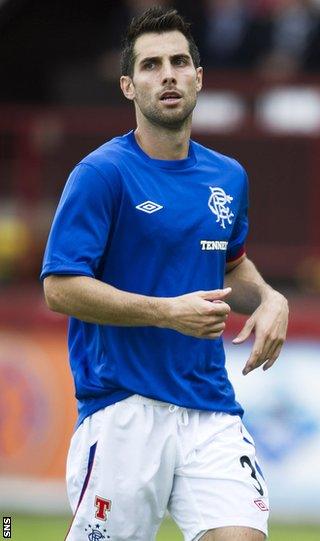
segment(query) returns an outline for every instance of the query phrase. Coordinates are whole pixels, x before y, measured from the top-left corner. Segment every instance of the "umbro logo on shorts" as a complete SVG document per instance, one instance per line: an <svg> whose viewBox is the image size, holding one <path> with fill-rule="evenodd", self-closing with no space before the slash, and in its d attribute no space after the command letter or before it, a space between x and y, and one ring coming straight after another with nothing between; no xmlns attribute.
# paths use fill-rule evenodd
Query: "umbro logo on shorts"
<svg viewBox="0 0 320 541"><path fill-rule="evenodd" d="M254 500L254 503L258 506L261 511L268 511L269 509L263 500L259 499L255 499L257 500Z"/></svg>
<svg viewBox="0 0 320 541"><path fill-rule="evenodd" d="M136 206L135 208L139 210L147 213L150 214L162 209L164 207L163 206L148 200Z"/></svg>

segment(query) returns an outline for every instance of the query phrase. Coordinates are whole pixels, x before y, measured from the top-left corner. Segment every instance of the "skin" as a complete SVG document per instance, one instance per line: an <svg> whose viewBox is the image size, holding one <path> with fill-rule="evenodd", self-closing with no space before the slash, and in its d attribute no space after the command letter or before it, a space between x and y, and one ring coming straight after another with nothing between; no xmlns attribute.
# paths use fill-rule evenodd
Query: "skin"
<svg viewBox="0 0 320 541"><path fill-rule="evenodd" d="M207 531L205 535L200 538L200 541L264 541L266 538L262 532L252 528L238 527L225 527Z"/></svg>
<svg viewBox="0 0 320 541"><path fill-rule="evenodd" d="M243 371L244 375L262 365L264 370L270 368L278 357L286 335L288 319L288 303L282 295L267 285L253 264L245 255L226 265L225 290L198 291L171 298L157 298L125 292L92 278L84 276L48 276L44 282L45 299L50 309L92 323L122 326L154 326L173 329L181 333L203 339L214 339L222 335L231 309L251 316L232 343L241 344L253 332L255 336L254 346ZM121 76L120 85L125 97L134 102L137 124L135 135L137 142L150 157L161 159L182 159L188 156L192 117L198 93L202 86L202 67L194 68L186 39L178 30L161 33L150 33L140 36L135 42L135 62L133 76ZM251 528L227 527L209 531L202 537L202 541L243 541L262 541L265 535ZM164 92L176 92L180 97L169 100L161 100Z"/></svg>
<svg viewBox="0 0 320 541"><path fill-rule="evenodd" d="M251 353L242 371L243 376L262 365L265 371L272 366L278 358L285 340L287 331L289 310L287 300L279 293L266 284L254 265L245 255L244 256L236 261L227 265L227 272L225 278L225 285L233 288L233 292L229 303L232 309L237 312L251 315L233 341L235 345L243 343L254 332L255 338Z"/></svg>
<svg viewBox="0 0 320 541"><path fill-rule="evenodd" d="M222 300L230 293L230 289L209 291L199 291L172 298L161 298L145 296L122 291L90 277L82 276L65 276L51 275L46 278L44 282L45 295L48 306L53 310L67 315L71 315L81 320L92 323L122 326L154 326L174 329L184 334L202 338L209 338L213 339L221 336L225 328L225 322L230 311L229 305Z"/></svg>
<svg viewBox="0 0 320 541"><path fill-rule="evenodd" d="M178 31L157 34L153 33L144 34L137 39L135 45L135 61L133 77L122 76L120 80L120 86L126 98L134 102L137 124L135 135L138 142L143 149L149 156L159 159L182 159L187 157L191 130L192 112L196 104L197 96L202 87L202 67L195 68L190 55L186 38ZM176 103L169 103L161 100L161 93L172 90L178 92L182 98Z"/></svg>

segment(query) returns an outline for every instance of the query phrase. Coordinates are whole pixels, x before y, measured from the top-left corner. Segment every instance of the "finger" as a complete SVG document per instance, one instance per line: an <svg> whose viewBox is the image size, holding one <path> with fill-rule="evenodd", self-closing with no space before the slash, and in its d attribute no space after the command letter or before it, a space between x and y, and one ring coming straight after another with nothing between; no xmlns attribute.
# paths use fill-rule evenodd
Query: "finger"
<svg viewBox="0 0 320 541"><path fill-rule="evenodd" d="M195 337L201 339L213 339L218 338L223 334L224 330L224 328L220 327L218 328L204 330L202 330L194 334Z"/></svg>
<svg viewBox="0 0 320 541"><path fill-rule="evenodd" d="M209 339L213 340L211 339L216 339L221 337L223 333L223 330L219 332L213 332L209 333L205 336L203 338Z"/></svg>
<svg viewBox="0 0 320 541"><path fill-rule="evenodd" d="M214 290L208 291L203 291L198 293L200 297L204 299L204 300L213 301L222 299L228 296L231 292L231 287L226 287L228 288Z"/></svg>
<svg viewBox="0 0 320 541"><path fill-rule="evenodd" d="M219 322L219 323L207 325L203 328L203 334L206 335L213 333L221 333L225 330L226 324L223 322Z"/></svg>
<svg viewBox="0 0 320 541"><path fill-rule="evenodd" d="M278 356L282 347L284 340L272 338L269 333L259 333L256 337L250 357L244 368L243 373L245 375L254 369L257 368L267 361L273 359L272 365L276 358L278 357L274 357L276 351ZM280 345L280 350L278 351Z"/></svg>
<svg viewBox="0 0 320 541"><path fill-rule="evenodd" d="M274 351L270 356L267 362L264 364L263 369L265 371L269 369L275 362L278 358L280 354L283 344L282 340L278 345Z"/></svg>
<svg viewBox="0 0 320 541"><path fill-rule="evenodd" d="M254 322L250 317L246 322L241 330L236 337L231 341L235 344L239 344L244 342L250 335L253 329L254 325Z"/></svg>
<svg viewBox="0 0 320 541"><path fill-rule="evenodd" d="M265 345L263 336L256 336L250 356L242 372L245 376L251 371L261 365L263 362L267 360L265 356L263 356Z"/></svg>
<svg viewBox="0 0 320 541"><path fill-rule="evenodd" d="M270 346L266 352L265 353L265 360L271 359L278 348L280 344L280 340L278 339L276 339L271 342Z"/></svg>
<svg viewBox="0 0 320 541"><path fill-rule="evenodd" d="M226 303L222 301L218 301L220 302L214 302L210 303L210 310L208 310L208 315L209 313L211 318L215 318L217 317L222 318L227 317L231 310L230 306Z"/></svg>
<svg viewBox="0 0 320 541"><path fill-rule="evenodd" d="M270 359L274 359L274 361L275 361L279 354L282 346L284 342L285 341L278 337L277 338L273 338L271 337L266 339L265 344L263 351L261 355L261 361L263 362L259 362L260 366L264 362ZM275 358L274 357L275 353L279 350L279 346L280 348L279 352Z"/></svg>
<svg viewBox="0 0 320 541"><path fill-rule="evenodd" d="M228 314L219 315L214 315L213 317L212 313L210 316L207 315L201 318L201 324L199 324L199 328L210 331L210 330L214 328L218 325L225 324L228 318Z"/></svg>
<svg viewBox="0 0 320 541"><path fill-rule="evenodd" d="M268 359L269 359L273 352L274 352L275 348L278 344L278 340L276 340L272 338L267 334L261 336L264 343L262 352L258 361L260 365Z"/></svg>
<svg viewBox="0 0 320 541"><path fill-rule="evenodd" d="M211 320L214 323L217 318L221 319L228 315L231 311L230 306L225 302L221 300L217 301L209 301L202 299L200 301L201 305L199 305L201 315L208 320L208 324Z"/></svg>

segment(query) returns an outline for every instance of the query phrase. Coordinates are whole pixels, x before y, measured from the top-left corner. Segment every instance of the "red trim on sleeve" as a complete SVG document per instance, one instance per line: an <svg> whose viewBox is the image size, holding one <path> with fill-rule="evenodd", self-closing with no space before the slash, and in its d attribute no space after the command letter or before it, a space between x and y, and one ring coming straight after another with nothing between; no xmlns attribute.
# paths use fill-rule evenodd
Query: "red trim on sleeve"
<svg viewBox="0 0 320 541"><path fill-rule="evenodd" d="M227 258L227 263L232 262L238 259L243 255L246 253L245 246L242 246L238 251L237 253L232 256Z"/></svg>

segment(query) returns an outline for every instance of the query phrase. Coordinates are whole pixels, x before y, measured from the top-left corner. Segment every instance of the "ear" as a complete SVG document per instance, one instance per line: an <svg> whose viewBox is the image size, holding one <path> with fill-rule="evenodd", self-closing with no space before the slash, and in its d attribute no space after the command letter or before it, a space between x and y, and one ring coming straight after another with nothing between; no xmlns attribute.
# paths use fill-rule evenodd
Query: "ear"
<svg viewBox="0 0 320 541"><path fill-rule="evenodd" d="M196 67L196 89L199 93L202 88L203 74L203 69L202 67L198 67L197 69Z"/></svg>
<svg viewBox="0 0 320 541"><path fill-rule="evenodd" d="M120 86L123 93L126 98L132 101L135 97L135 89L131 77L127 76L121 76L120 79Z"/></svg>

